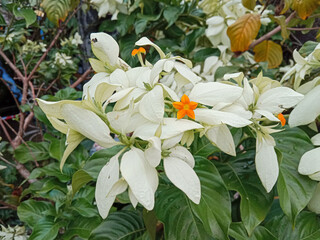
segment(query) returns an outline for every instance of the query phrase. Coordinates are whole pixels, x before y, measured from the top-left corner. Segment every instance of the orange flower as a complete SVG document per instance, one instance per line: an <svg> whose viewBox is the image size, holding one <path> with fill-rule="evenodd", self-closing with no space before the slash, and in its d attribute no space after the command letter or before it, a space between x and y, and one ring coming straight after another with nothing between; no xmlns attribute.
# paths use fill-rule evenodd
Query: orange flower
<svg viewBox="0 0 320 240"><path fill-rule="evenodd" d="M284 126L286 124L286 120L283 114L281 113L279 113L278 116L277 116L281 123L281 126Z"/></svg>
<svg viewBox="0 0 320 240"><path fill-rule="evenodd" d="M131 55L134 56L138 54L138 53L142 54L140 53L146 54L146 50L142 47L138 48L140 49L133 49Z"/></svg>
<svg viewBox="0 0 320 240"><path fill-rule="evenodd" d="M186 115L191 118L194 119L195 119L195 115L193 110L197 108L198 103L191 101L190 101L188 96L184 94L181 98L181 102L173 102L173 107L179 110L177 114L177 118L180 119L184 117Z"/></svg>

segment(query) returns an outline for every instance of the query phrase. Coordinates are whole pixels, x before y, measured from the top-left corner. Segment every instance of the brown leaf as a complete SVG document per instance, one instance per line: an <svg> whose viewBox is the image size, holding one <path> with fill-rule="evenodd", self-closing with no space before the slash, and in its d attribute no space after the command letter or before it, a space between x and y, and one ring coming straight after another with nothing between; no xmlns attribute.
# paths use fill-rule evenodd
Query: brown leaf
<svg viewBox="0 0 320 240"><path fill-rule="evenodd" d="M283 59L283 55L281 46L278 44L270 40L266 40L255 46L253 50L255 54L254 58L256 62L268 62L268 68L274 68L278 67L281 63Z"/></svg>
<svg viewBox="0 0 320 240"><path fill-rule="evenodd" d="M249 47L252 42L256 37L259 31L261 24L260 19L260 15L258 14L246 14L238 19L237 21L228 27L227 31L227 35L229 36L231 43L231 50L234 52L243 52L249 49Z"/></svg>
<svg viewBox="0 0 320 240"><path fill-rule="evenodd" d="M296 11L299 17L304 20L309 16L311 15L313 11L317 9L320 4L320 1L318 0L293 0L292 7L292 9Z"/></svg>

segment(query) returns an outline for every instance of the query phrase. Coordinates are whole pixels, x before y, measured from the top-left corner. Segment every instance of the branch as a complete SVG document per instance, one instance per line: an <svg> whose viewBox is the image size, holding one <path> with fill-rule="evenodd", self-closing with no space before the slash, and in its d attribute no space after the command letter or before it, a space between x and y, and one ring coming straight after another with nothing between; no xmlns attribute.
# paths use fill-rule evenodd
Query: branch
<svg viewBox="0 0 320 240"><path fill-rule="evenodd" d="M77 79L78 80L74 82L70 87L73 88L77 87L78 85L86 79L89 74L93 72L92 68L91 67L85 71L82 76L81 76Z"/></svg>
<svg viewBox="0 0 320 240"><path fill-rule="evenodd" d="M24 78L24 77L20 71L9 59L2 50L1 48L0 50L0 54L5 61L9 66L15 73L22 82Z"/></svg>
<svg viewBox="0 0 320 240"><path fill-rule="evenodd" d="M257 45L262 42L270 38L274 35L280 31L281 31L281 27L280 25L268 33L264 35L257 40L250 44L249 48L252 49ZM296 13L297 12L292 12L289 17L285 20L286 25L287 24L295 17Z"/></svg>
<svg viewBox="0 0 320 240"><path fill-rule="evenodd" d="M304 31L315 30L319 30L320 28L320 27L312 27L310 28L287 28L287 30L296 31Z"/></svg>

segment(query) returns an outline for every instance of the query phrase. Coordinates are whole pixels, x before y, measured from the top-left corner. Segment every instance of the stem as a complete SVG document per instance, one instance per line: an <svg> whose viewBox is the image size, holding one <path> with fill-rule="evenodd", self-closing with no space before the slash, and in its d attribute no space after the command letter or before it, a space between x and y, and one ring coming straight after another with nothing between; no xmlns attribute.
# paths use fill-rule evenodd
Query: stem
<svg viewBox="0 0 320 240"><path fill-rule="evenodd" d="M77 79L78 80L74 82L70 87L73 88L77 87L79 84L85 80L86 80L87 76L94 71L92 69L91 67L85 71L82 75L83 76L81 76Z"/></svg>
<svg viewBox="0 0 320 240"><path fill-rule="evenodd" d="M252 49L257 45L262 42L270 38L274 35L280 31L281 31L281 27L280 25L268 33L264 35L257 40L250 44L249 48ZM297 12L292 12L289 17L285 20L286 25L287 24L295 17L296 13Z"/></svg>
<svg viewBox="0 0 320 240"><path fill-rule="evenodd" d="M319 30L320 28L320 27L312 27L310 28L287 28L287 30L298 31L304 31L315 30Z"/></svg>

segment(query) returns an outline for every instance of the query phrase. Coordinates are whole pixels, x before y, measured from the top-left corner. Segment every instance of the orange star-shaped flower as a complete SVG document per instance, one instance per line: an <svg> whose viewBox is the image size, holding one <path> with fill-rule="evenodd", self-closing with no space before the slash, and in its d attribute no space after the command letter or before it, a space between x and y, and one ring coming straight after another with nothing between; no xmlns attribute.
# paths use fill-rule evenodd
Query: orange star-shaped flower
<svg viewBox="0 0 320 240"><path fill-rule="evenodd" d="M179 110L177 114L177 118L180 119L184 117L186 115L191 118L194 119L195 119L195 115L193 110L197 108L198 103L191 101L190 101L188 96L184 94L181 98L181 102L173 102L173 107Z"/></svg>

